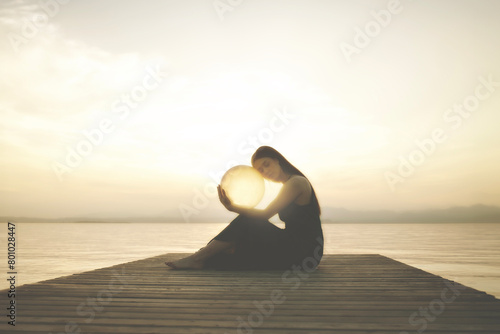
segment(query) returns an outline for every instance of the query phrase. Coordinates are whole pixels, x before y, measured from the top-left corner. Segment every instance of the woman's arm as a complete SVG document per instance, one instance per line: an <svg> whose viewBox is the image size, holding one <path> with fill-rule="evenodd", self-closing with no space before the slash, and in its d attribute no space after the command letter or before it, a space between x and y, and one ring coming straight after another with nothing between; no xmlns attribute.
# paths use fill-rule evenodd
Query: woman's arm
<svg viewBox="0 0 500 334"><path fill-rule="evenodd" d="M269 219L280 211L294 201L310 187L308 181L303 177L293 177L284 183L277 197L264 209L260 209L246 208L234 205L230 201L227 197L223 189L218 186L219 197L223 205L230 211L256 218L265 219Z"/></svg>

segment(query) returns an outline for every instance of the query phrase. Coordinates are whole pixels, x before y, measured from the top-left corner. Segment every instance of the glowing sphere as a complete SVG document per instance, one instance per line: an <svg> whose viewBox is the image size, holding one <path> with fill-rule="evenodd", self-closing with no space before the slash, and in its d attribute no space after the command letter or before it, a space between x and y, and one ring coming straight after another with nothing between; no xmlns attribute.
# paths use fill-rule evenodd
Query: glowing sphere
<svg viewBox="0 0 500 334"><path fill-rule="evenodd" d="M260 173L253 167L244 165L239 165L229 169L222 178L220 186L225 192L231 203L242 207L253 208L262 200L264 193L265 186L264 183L264 179Z"/></svg>

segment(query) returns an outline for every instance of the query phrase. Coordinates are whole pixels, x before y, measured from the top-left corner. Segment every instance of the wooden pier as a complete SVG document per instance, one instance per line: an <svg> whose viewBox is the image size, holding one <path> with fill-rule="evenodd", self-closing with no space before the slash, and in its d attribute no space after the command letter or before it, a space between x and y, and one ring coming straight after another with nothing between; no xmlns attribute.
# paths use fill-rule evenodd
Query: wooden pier
<svg viewBox="0 0 500 334"><path fill-rule="evenodd" d="M383 256L374 254L360 255L325 254L317 269L309 272L307 265L286 271L253 271L169 270L163 262L180 258L188 254L171 253L146 259L22 286L16 290L16 327L7 325L8 318L4 316L0 328L0 333L214 333L263 333L267 334L300 333L336 333L343 334L380 333L389 334L422 333L428 334L441 333L456 334L463 333L500 334L500 301L492 296ZM0 292L5 305L6 290Z"/></svg>

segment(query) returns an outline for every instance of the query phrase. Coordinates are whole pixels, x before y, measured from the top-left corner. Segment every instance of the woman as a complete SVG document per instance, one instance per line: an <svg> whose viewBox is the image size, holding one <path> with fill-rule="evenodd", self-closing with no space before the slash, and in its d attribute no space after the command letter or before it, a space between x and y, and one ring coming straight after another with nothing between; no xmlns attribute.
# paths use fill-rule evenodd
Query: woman
<svg viewBox="0 0 500 334"><path fill-rule="evenodd" d="M252 166L258 170L265 179L284 184L276 198L264 209L243 208L232 204L222 189L218 186L219 199L228 210L239 214L233 221L204 247L192 255L166 264L174 269L262 270L283 269L290 269L292 265L307 266L311 270L318 265L323 254L323 235L320 218L320 207L313 188L306 177L277 151L273 148L268 146L260 146L251 158ZM267 220L275 215L279 214L280 219L285 222L285 229L280 228Z"/></svg>

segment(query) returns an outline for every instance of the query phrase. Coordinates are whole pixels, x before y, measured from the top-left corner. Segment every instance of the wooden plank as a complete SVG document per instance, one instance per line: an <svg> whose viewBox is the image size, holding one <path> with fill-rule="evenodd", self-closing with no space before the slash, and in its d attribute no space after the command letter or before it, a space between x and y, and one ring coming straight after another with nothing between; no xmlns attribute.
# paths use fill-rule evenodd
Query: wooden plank
<svg viewBox="0 0 500 334"><path fill-rule="evenodd" d="M180 271L167 269L163 261L180 258L188 254L175 253L153 257L19 287L17 293L17 324L15 328L1 323L0 332L39 333L69 333L73 332L98 333L265 333L273 334L284 333L414 333L425 328L425 333L498 333L500 326L500 301L492 296L377 254L335 255L325 254L318 268L311 272L302 267L284 271L232 271L198 270Z"/></svg>

